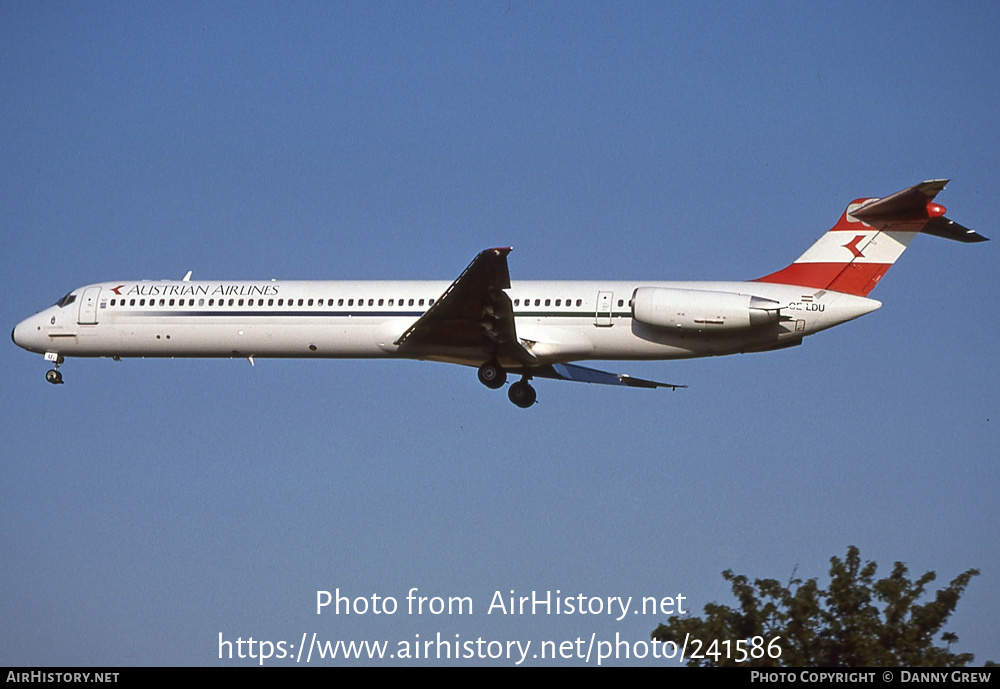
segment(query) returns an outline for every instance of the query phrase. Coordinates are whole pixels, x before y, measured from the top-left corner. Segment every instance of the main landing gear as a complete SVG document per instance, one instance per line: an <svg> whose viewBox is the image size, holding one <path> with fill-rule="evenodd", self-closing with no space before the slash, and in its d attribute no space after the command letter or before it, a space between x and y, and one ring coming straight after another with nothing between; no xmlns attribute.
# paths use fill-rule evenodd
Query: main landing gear
<svg viewBox="0 0 1000 689"><path fill-rule="evenodd" d="M508 391L508 398L512 403L521 408L528 408L535 404L537 396L535 389L529 384L527 376L521 380L511 385Z"/></svg>
<svg viewBox="0 0 1000 689"><path fill-rule="evenodd" d="M525 374L521 380L511 385L508 391L508 397L512 403L521 408L528 408L535 404L537 396L536 391L529 383L530 377ZM507 373L500 364L494 361L490 361L483 364L478 371L478 377L481 383L491 389L499 389L506 383Z"/></svg>
<svg viewBox="0 0 1000 689"><path fill-rule="evenodd" d="M486 362L478 369L478 377L480 382L487 387L491 389L498 389L505 384L507 377L506 371L496 362Z"/></svg>

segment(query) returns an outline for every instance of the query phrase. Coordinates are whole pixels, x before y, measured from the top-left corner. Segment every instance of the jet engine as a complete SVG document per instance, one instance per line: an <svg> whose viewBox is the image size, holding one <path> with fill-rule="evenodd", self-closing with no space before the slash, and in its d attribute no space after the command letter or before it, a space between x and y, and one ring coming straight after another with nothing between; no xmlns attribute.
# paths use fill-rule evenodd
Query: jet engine
<svg viewBox="0 0 1000 689"><path fill-rule="evenodd" d="M752 328L778 322L783 303L756 296L738 293L653 287L641 287L636 289L630 303L635 321L654 327L688 331L726 331Z"/></svg>

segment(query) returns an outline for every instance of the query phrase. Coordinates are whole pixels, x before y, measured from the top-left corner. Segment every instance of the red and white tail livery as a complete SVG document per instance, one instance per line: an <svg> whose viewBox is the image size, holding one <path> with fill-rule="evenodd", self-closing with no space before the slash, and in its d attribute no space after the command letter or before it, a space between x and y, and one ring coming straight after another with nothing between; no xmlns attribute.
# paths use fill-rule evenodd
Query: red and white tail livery
<svg viewBox="0 0 1000 689"><path fill-rule="evenodd" d="M759 281L813 287L862 296L866 296L899 257L918 233L923 232L966 242L986 241L984 237L945 218L946 209L933 201L949 180L930 180L884 198L857 199L849 205L837 223L798 259L785 269L759 279Z"/></svg>
<svg viewBox="0 0 1000 689"><path fill-rule="evenodd" d="M55 364L45 378L55 384L64 382L59 368L67 357L174 357L263 358L406 358L449 362L478 368L480 382L492 390L504 387L510 374L521 378L508 387L508 398L519 407L532 407L537 397L530 380L540 378L649 388L682 386L596 370L576 363L588 360L664 360L775 350L800 344L804 337L862 316L882 305L866 296L919 232L969 243L986 239L944 217L945 208L933 202L946 180L932 180L883 198L859 199L850 204L836 225L789 267L753 281L679 282L638 280L572 281L510 281L507 248L486 249L453 281L394 281L190 280L190 273L181 281L117 280L75 288L52 306L19 323L12 332L13 342Z"/></svg>

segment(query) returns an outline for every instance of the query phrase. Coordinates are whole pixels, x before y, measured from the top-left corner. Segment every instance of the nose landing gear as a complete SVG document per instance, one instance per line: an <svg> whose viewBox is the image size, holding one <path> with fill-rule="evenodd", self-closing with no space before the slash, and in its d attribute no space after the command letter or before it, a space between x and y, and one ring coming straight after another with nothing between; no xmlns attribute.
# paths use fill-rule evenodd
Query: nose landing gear
<svg viewBox="0 0 1000 689"><path fill-rule="evenodd" d="M45 374L46 381L56 385L64 382L61 374L58 369L60 365L64 362L64 357L60 354L53 352L45 352L45 360L53 362L54 368Z"/></svg>

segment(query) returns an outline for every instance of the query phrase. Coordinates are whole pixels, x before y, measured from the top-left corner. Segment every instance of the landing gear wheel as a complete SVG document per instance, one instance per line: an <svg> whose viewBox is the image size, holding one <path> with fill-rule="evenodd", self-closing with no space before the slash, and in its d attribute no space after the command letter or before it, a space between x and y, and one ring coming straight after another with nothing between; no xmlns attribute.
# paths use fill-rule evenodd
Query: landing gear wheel
<svg viewBox="0 0 1000 689"><path fill-rule="evenodd" d="M491 389L498 389L503 386L506 382L507 375L505 370L498 364L494 362L486 362L478 369L478 377L480 382L487 387Z"/></svg>
<svg viewBox="0 0 1000 689"><path fill-rule="evenodd" d="M521 408L528 408L535 404L537 396L536 391L527 381L523 380L511 385L508 391L508 397L512 403Z"/></svg>
<svg viewBox="0 0 1000 689"><path fill-rule="evenodd" d="M63 382L62 375L57 369L53 369L48 371L45 375L47 381L52 384L62 384Z"/></svg>

